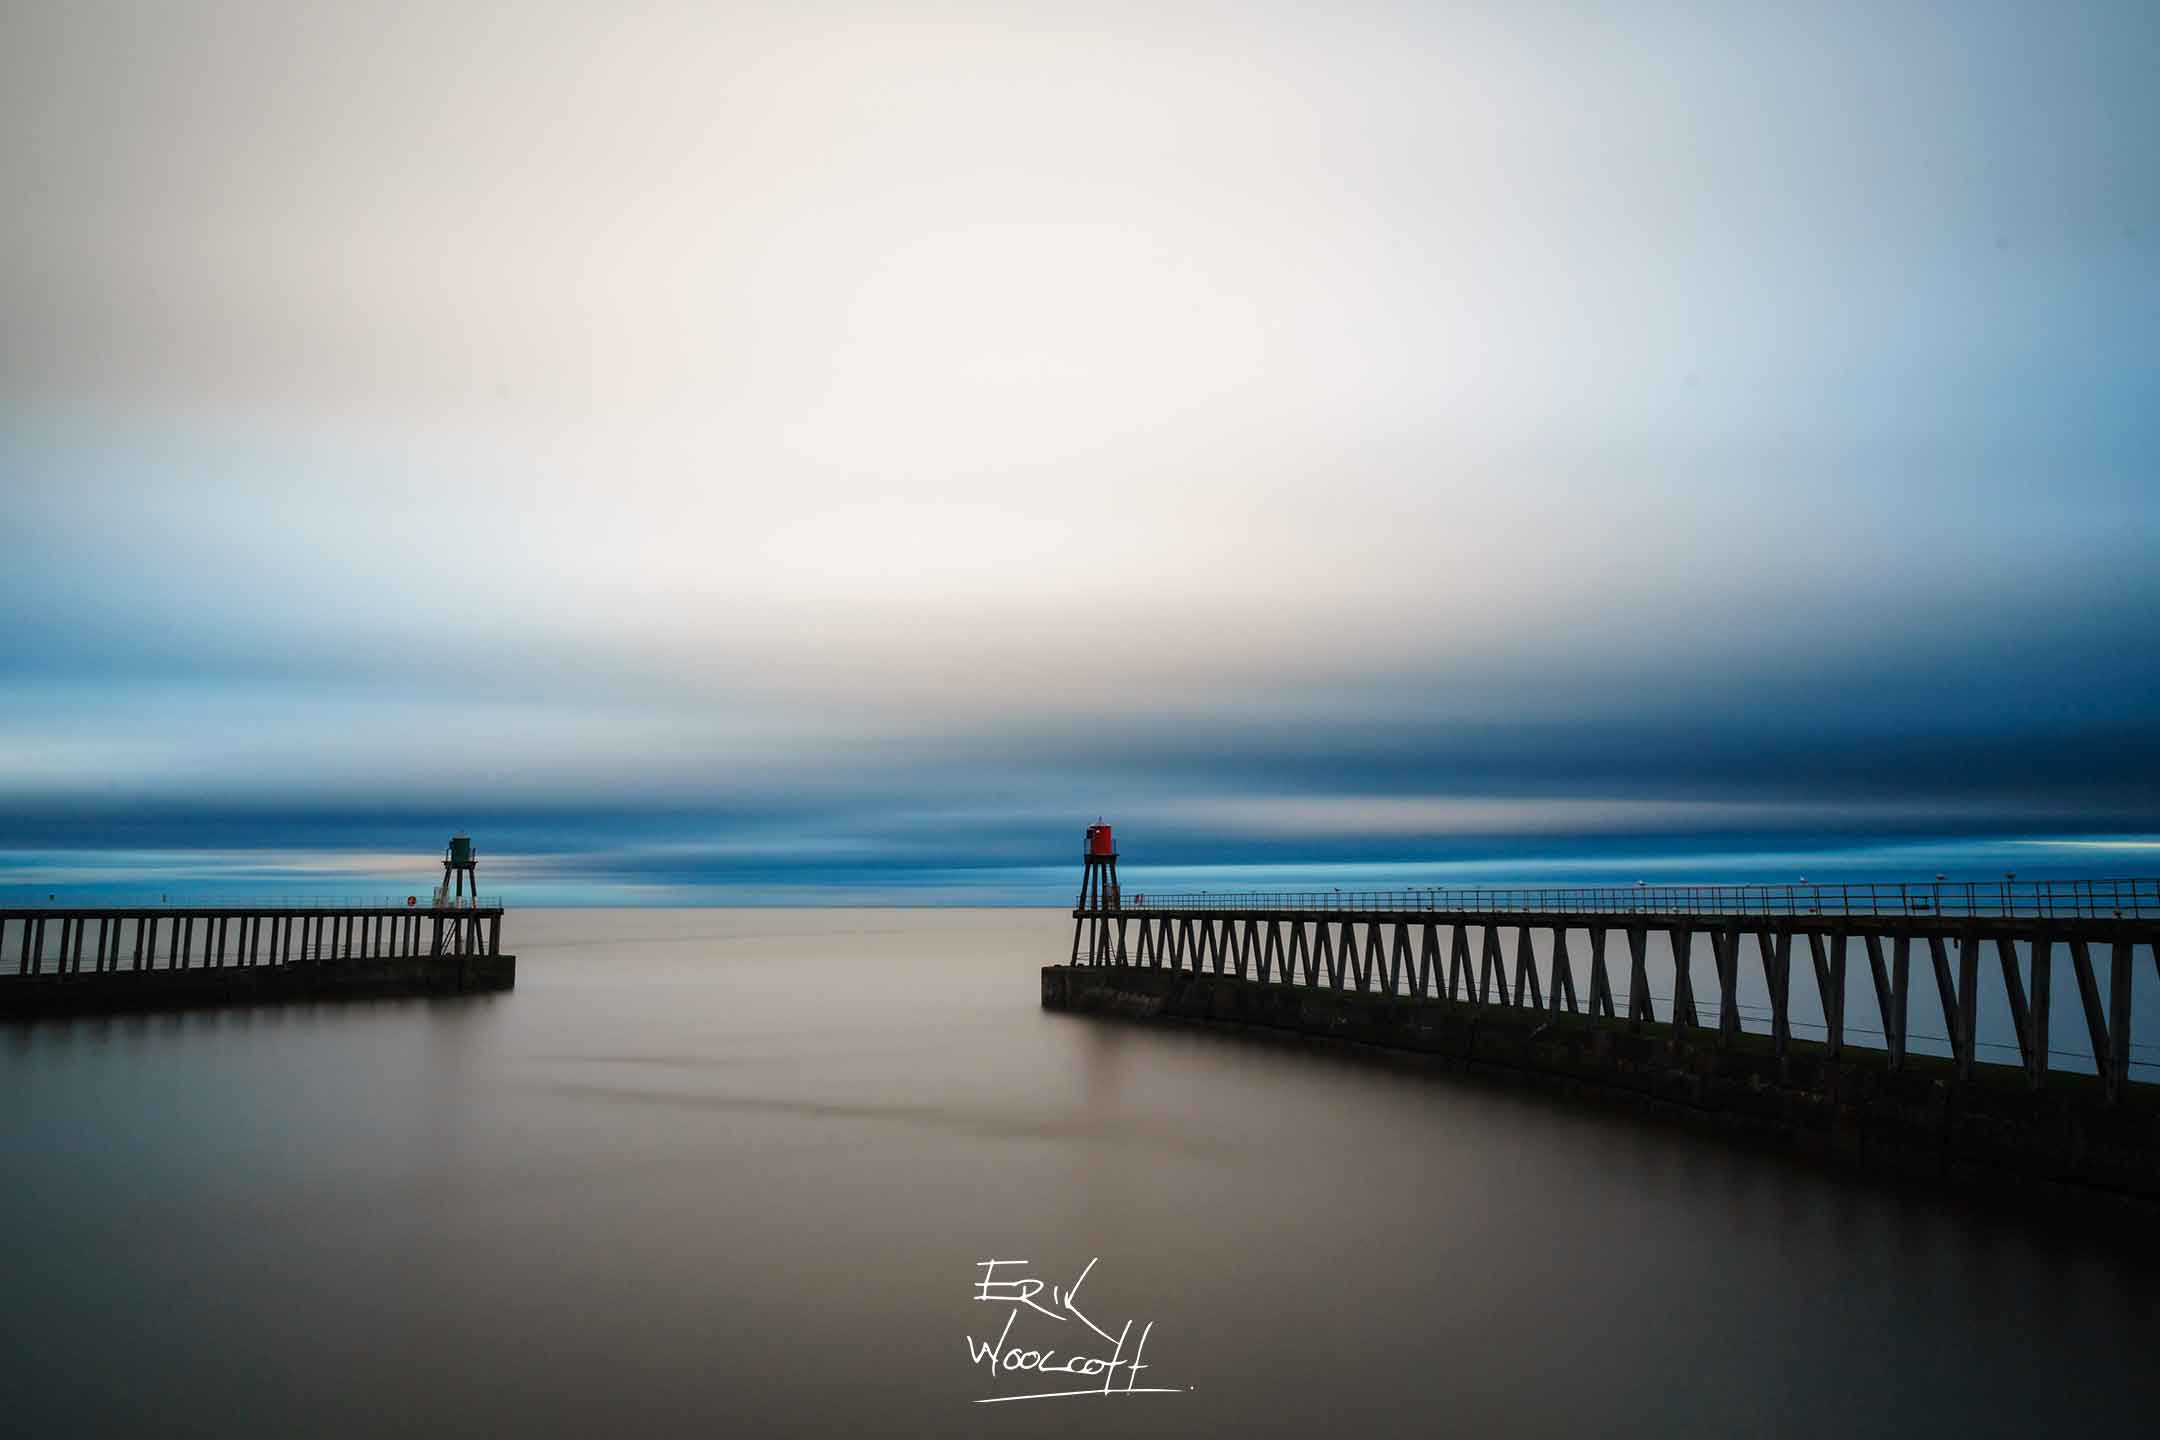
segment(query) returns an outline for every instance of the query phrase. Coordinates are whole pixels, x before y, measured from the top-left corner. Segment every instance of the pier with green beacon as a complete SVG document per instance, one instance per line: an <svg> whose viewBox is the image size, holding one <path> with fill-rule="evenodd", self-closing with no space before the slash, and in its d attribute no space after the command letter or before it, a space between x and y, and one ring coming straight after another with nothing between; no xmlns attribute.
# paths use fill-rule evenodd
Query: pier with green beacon
<svg viewBox="0 0 2160 1440"><path fill-rule="evenodd" d="M0 910L0 1018L304 1000L444 994L509 990L515 984L515 957L502 951L505 908L500 898L482 897L477 882L478 852L470 837L460 833L444 846L441 881L428 893L363 897L292 897L94 905L53 903Z"/></svg>

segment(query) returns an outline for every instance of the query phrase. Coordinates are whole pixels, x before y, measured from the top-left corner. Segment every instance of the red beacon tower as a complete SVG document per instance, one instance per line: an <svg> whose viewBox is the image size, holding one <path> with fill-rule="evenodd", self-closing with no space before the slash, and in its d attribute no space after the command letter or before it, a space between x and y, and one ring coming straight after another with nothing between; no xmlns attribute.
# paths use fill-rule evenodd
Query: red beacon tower
<svg viewBox="0 0 2160 1440"><path fill-rule="evenodd" d="M1105 954L1105 944L1110 941L1111 933L1105 921L1105 912L1116 912L1122 907L1117 871L1117 854L1111 825L1099 821L1086 828L1083 855L1084 865L1082 886L1075 911L1076 924L1073 951L1073 963L1080 963L1082 927L1091 921L1088 963L1107 963L1110 957Z"/></svg>

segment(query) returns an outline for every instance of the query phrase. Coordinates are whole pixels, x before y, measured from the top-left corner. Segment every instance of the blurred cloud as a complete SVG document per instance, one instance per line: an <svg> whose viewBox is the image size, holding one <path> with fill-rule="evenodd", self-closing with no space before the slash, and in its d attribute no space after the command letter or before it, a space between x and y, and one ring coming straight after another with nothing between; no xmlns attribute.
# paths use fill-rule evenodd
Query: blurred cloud
<svg viewBox="0 0 2160 1440"><path fill-rule="evenodd" d="M2150 643L2160 525L2160 184L2144 138L2160 128L2160 14L2140 3L1748 4L1090 5L293 4L0 1L0 607L0 809L18 844L113 842L132 824L167 845L245 815L310 844L458 815L766 854L786 863L1045 863L1082 810L1140 818L1179 856L1304 844L1340 858L1510 836L2150 828L2160 822L2160 648Z"/></svg>

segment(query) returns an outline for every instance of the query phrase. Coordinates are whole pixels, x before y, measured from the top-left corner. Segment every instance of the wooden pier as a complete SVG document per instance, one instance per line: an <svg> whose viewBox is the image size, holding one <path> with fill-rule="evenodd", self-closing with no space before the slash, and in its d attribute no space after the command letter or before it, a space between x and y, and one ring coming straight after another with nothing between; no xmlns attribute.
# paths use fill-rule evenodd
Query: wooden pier
<svg viewBox="0 0 2160 1440"><path fill-rule="evenodd" d="M1121 894L1112 857L1089 867L1075 911L1073 965L1179 968L1258 981L1609 1019L1637 1030L1662 1021L1680 1034L1731 1044L1751 1021L1765 1029L1774 1055L1793 1046L1795 969L1813 986L1811 1021L1832 1061L1856 1046L1876 1047L1892 1073L1907 1066L1916 953L1942 1010L1955 1077L1970 1082L1978 1061L1983 965L1999 967L2006 1024L2029 1088L2048 1086L2054 1053L2048 1043L2057 959L2069 965L2091 1061L2111 1104L2154 1071L2132 1057L2133 968L2142 949L2160 969L2160 880L1520 889L1495 888L1257 894ZM1873 1001L1873 1027L1851 1017L1851 991ZM1652 994L1651 959L1671 976L1666 995ZM1760 981L1760 1003L1743 1003L1743 979ZM1532 936L1550 937L1542 975Z"/></svg>
<svg viewBox="0 0 2160 1440"><path fill-rule="evenodd" d="M278 903L242 906L37 907L0 910L0 1017L343 997L433 994L511 989L516 959L501 952L503 906L476 898L435 905Z"/></svg>
<svg viewBox="0 0 2160 1440"><path fill-rule="evenodd" d="M1042 968L1042 1006L1056 1011L1306 1037L1313 1044L1368 1046L1425 1064L1637 1106L1696 1123L1772 1137L1801 1151L1959 1183L1961 1192L1985 1196L2026 1187L2108 1192L2160 1210L2160 1066L2160 1047L2133 1039L2134 968L2145 954L2160 968L2160 880L1529 889L1428 887L1364 893L1124 893L1108 825L1090 827L1069 962ZM2058 982L2075 1013L2088 1050L2050 1045ZM1984 1047L2017 1063L1981 1062Z"/></svg>

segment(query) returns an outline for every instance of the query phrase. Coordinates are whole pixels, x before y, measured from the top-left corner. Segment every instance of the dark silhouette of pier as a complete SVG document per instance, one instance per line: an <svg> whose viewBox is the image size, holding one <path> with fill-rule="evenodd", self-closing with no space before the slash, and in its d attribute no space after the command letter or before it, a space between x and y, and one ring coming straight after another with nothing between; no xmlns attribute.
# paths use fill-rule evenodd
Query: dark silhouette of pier
<svg viewBox="0 0 2160 1440"><path fill-rule="evenodd" d="M205 906L36 907L0 911L0 1015L256 1001L284 998L430 993L510 988L516 963L501 951L503 905L474 896L436 904L307 901Z"/></svg>
<svg viewBox="0 0 2160 1440"><path fill-rule="evenodd" d="M1610 1019L1636 1031L1663 1022L1684 1039L1696 1031L1730 1043L1743 1027L1742 969L1756 970L1766 990L1771 1053L1782 1058L1792 1049L1794 969L1813 979L1826 1058L1841 1060L1855 1034L1875 1043L1892 1073L1907 1068L1916 950L1943 1011L1956 1079L1970 1082L1976 1070L1983 966L1993 956L2026 1084L2037 1090L2049 1085L2053 967L2061 956L2073 974L2091 1057L2111 1104L2132 1084L2132 968L2141 947L2160 962L2160 879L1555 888L1411 888L1376 892L1122 893L1106 826L1089 832L1071 964L1182 969L1258 982ZM1863 964L1878 1026L1864 1029L1849 1019L1847 975ZM1671 994L1653 996L1648 970L1653 938L1670 954ZM1539 931L1550 936L1550 984L1541 977L1532 941ZM1587 959L1587 985L1576 987L1577 956Z"/></svg>

